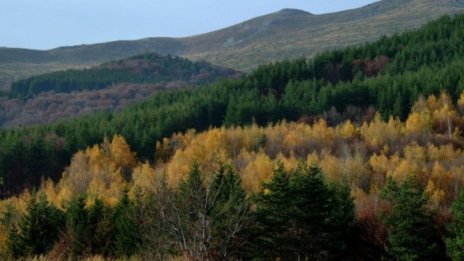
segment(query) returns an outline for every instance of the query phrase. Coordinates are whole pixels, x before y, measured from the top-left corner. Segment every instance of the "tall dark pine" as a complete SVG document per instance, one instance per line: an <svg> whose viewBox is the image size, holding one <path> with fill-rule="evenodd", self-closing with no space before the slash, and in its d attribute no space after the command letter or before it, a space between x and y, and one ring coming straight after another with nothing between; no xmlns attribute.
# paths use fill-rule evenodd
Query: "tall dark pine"
<svg viewBox="0 0 464 261"><path fill-rule="evenodd" d="M256 212L257 226L254 233L257 238L252 244L254 249L254 255L260 257L274 258L279 257L290 257L295 251L291 242L293 239L290 233L291 224L290 220L291 210L291 199L293 196L290 192L289 177L284 169L283 164L279 163L273 174L271 180L267 183L263 184L262 192L257 195L256 200ZM261 251L265 249L268 251Z"/></svg>
<svg viewBox="0 0 464 261"><path fill-rule="evenodd" d="M67 222L66 222L68 233L70 233L71 239L71 245L70 254L72 258L76 258L82 255L84 251L89 250L91 240L91 231L88 229L90 228L88 211L86 208L86 196L80 196L73 199L69 204L66 213Z"/></svg>
<svg viewBox="0 0 464 261"><path fill-rule="evenodd" d="M318 167L301 165L294 174L290 177L290 189L292 197L290 202L292 207L291 218L293 225L292 232L296 237L298 258L313 260L346 258L347 245L354 220L354 205L350 196L349 188L341 185L333 185L330 187L325 183L323 175L321 171Z"/></svg>
<svg viewBox="0 0 464 261"><path fill-rule="evenodd" d="M255 245L254 257L278 259L278 257L291 260L347 259L348 242L354 221L354 206L347 187L337 185L327 186L320 169L315 166L308 167L302 163L294 173L286 173L281 163L279 164L270 182L263 184L263 191L256 197L256 209L257 227L254 233L258 235ZM265 248L268 251L260 251Z"/></svg>
<svg viewBox="0 0 464 261"><path fill-rule="evenodd" d="M455 260L464 260L464 190L459 196L455 203L453 204L452 211L454 220L449 226L449 231L451 232L451 236L446 239L447 252L448 256Z"/></svg>
<svg viewBox="0 0 464 261"><path fill-rule="evenodd" d="M114 222L115 244L115 251L118 256L130 256L134 254L139 246L140 242L140 233L136 221L136 214L134 204L130 201L126 191L116 206L114 212Z"/></svg>
<svg viewBox="0 0 464 261"><path fill-rule="evenodd" d="M16 236L16 243L12 244L12 247L17 251L15 256L25 256L40 255L49 251L57 240L59 235L59 231L63 228L64 222L64 214L58 209L47 201L47 197L43 194L32 196L28 204L26 213L21 220L19 224L18 234Z"/></svg>
<svg viewBox="0 0 464 261"><path fill-rule="evenodd" d="M391 214L386 217L384 221L387 229L388 235L386 250L390 257L399 260L446 260L446 256L443 248L443 244L437 231L434 227L433 217L427 209L427 199L424 195L423 191L416 182L414 176L410 176L400 185L396 184L392 179L388 179L388 183L382 193L383 197L391 202Z"/></svg>
<svg viewBox="0 0 464 261"><path fill-rule="evenodd" d="M88 228L90 235L89 243L90 253L94 255L111 256L109 255L114 254L114 248L113 248L115 235L114 231L113 210L108 206L100 199L96 199L94 203L88 210Z"/></svg>
<svg viewBox="0 0 464 261"><path fill-rule="evenodd" d="M251 214L250 205L246 197L246 194L241 184L241 180L238 174L233 170L231 166L220 166L214 177L209 189L209 194L211 199L208 214L211 225L211 241L210 245L213 258L219 260L239 259L243 247L246 243L247 239L247 230L253 222Z"/></svg>

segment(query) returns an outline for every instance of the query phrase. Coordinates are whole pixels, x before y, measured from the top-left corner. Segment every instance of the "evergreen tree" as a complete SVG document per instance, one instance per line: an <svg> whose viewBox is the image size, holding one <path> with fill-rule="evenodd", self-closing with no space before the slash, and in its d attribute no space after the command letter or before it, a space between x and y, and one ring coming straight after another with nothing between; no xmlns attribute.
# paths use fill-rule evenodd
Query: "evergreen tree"
<svg viewBox="0 0 464 261"><path fill-rule="evenodd" d="M306 259L315 259L327 258L331 259L342 258L346 258L347 249L354 221L354 205L350 195L349 187L341 185L332 184L330 188L325 182L321 170L316 166L307 167L303 163L290 178L291 200L292 211L291 215L294 233L298 243L298 257Z"/></svg>
<svg viewBox="0 0 464 261"><path fill-rule="evenodd" d="M188 176L185 180L181 181L175 194L175 199L174 206L170 206L177 211L172 212L175 225L174 232L176 238L179 243L181 252L186 256L193 259L205 259L209 254L208 252L210 248L209 241L211 231L208 217L209 205L209 196L202 177L198 164L194 163L190 170Z"/></svg>
<svg viewBox="0 0 464 261"><path fill-rule="evenodd" d="M393 258L399 260L440 260L447 259L442 248L442 243L436 229L434 228L433 217L427 209L427 200L422 189L416 183L414 176L410 176L400 185L397 184L390 178L387 185L382 192L382 196L391 202L392 213L386 217L384 221L388 234L388 242L386 248L387 253Z"/></svg>
<svg viewBox="0 0 464 261"><path fill-rule="evenodd" d="M114 219L115 247L115 252L117 256L121 256L128 257L134 254L137 250L140 244L140 237L138 227L136 221L136 215L135 208L133 204L129 199L127 192L125 192L120 200L116 206L114 212Z"/></svg>
<svg viewBox="0 0 464 261"><path fill-rule="evenodd" d="M114 231L113 212L111 208L105 205L103 201L99 199L96 199L93 205L91 205L88 211L88 221L90 237L89 240L90 252L95 255L109 256L114 253L114 239L115 235Z"/></svg>
<svg viewBox="0 0 464 261"><path fill-rule="evenodd" d="M291 215L291 219L295 236L295 243L299 242L299 246L295 250L298 254L298 258L309 259L318 259L328 257L329 253L329 247L331 234L327 233L329 230L331 209L334 199L330 192L325 185L319 168L313 166L309 168L300 167L290 179L290 189L292 197L289 203L292 209Z"/></svg>
<svg viewBox="0 0 464 261"><path fill-rule="evenodd" d="M211 251L215 259L230 259L233 257L238 258L243 246L246 242L246 233L247 229L252 223L251 213L249 204L239 176L230 166L225 166L221 165L214 177L209 192L212 198L211 205L209 212L209 217L211 221Z"/></svg>
<svg viewBox="0 0 464 261"><path fill-rule="evenodd" d="M5 259L20 255L20 250L17 243L18 236L17 221L17 217L19 214L15 207L11 204L8 204L5 209L1 216L0 220L0 224L4 229L3 231L7 230L7 238L5 246L0 246L0 250L5 250L5 253L0 253L0 258L5 258Z"/></svg>
<svg viewBox="0 0 464 261"><path fill-rule="evenodd" d="M258 225L255 233L260 235L256 243L257 249L255 256L261 257L264 253L268 258L303 259L312 260L346 258L348 253L348 242L350 238L354 221L354 206L347 187L338 185L327 186L320 169L315 166L308 167L302 163L295 172L290 174L286 173L281 163L279 164L270 182L263 185L263 192L258 195L256 201L256 213ZM265 253L258 252L263 249L271 249Z"/></svg>
<svg viewBox="0 0 464 261"><path fill-rule="evenodd" d="M355 242L356 235L355 224L355 206L351 194L351 190L348 184L344 183L340 184L330 183L328 187L332 194L333 199L332 204L330 222L329 228L332 238L329 243L329 248L333 257L344 258L351 255Z"/></svg>
<svg viewBox="0 0 464 261"><path fill-rule="evenodd" d="M69 204L66 212L67 222L67 227L69 234L70 232L72 242L71 243L70 256L75 259L83 254L89 248L90 238L91 235L89 230L90 226L89 221L89 214L86 208L86 196L78 196L72 200Z"/></svg>
<svg viewBox="0 0 464 261"><path fill-rule="evenodd" d="M464 260L464 190L459 196L455 203L453 205L452 210L454 221L449 225L449 229L451 233L450 237L446 239L447 252L448 256L452 258L452 260Z"/></svg>
<svg viewBox="0 0 464 261"><path fill-rule="evenodd" d="M17 237L14 232L12 236L16 238L12 247L17 256L23 256L40 255L45 253L50 250L58 238L59 232L62 228L65 220L64 215L61 211L54 206L50 204L44 194L37 195L33 195L27 206L27 211L19 223Z"/></svg>
<svg viewBox="0 0 464 261"><path fill-rule="evenodd" d="M295 251L291 242L292 238L289 232L291 225L290 221L291 205L291 198L295 196L290 193L289 177L284 168L282 163L278 163L276 168L270 181L263 184L263 189L256 197L256 212L257 226L254 235L258 238L253 242L254 256L271 258L282 257L290 257ZM262 251L262 249L267 249L267 251Z"/></svg>

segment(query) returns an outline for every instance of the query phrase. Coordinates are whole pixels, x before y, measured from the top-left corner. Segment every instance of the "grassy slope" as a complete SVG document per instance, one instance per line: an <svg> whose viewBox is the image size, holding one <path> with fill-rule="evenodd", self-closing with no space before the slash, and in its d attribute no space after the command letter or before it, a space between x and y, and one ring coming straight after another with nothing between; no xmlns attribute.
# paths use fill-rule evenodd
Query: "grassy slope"
<svg viewBox="0 0 464 261"><path fill-rule="evenodd" d="M56 48L48 51L39 51L20 49L0 48L0 88L6 88L6 84L13 79L53 71L63 68L88 66L111 60L123 58L146 52L179 55L196 60L202 60L244 71L248 71L258 65L286 58L309 57L320 51L371 41L381 36L415 28L444 14L451 14L464 10L464 0L384 0L361 8L329 14L315 15L296 10L285 10L253 19L215 32L184 38L149 38L136 41L120 41L98 44Z"/></svg>

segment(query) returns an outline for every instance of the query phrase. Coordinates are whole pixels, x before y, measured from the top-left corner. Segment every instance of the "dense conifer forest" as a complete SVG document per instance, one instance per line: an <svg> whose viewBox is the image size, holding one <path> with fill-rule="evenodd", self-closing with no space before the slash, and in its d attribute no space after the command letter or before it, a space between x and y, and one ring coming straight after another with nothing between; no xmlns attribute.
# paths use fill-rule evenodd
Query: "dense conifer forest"
<svg viewBox="0 0 464 261"><path fill-rule="evenodd" d="M229 76L238 75L238 73L232 70L214 66L205 62L193 62L179 57L163 56L152 53L135 56L127 59L111 62L87 69L81 70L70 70L34 76L26 79L15 82L12 85L10 96L22 99L26 99L43 92L49 92L64 93L88 90L96 90L109 87L113 85L124 83L142 84L143 83L155 83L177 81L183 81L193 83L207 83Z"/></svg>
<svg viewBox="0 0 464 261"><path fill-rule="evenodd" d="M464 252L462 243L463 201L464 97L464 14L453 17L445 16L415 31L384 38L364 46L326 52L310 60L285 61L263 66L239 79L221 81L198 88L163 92L119 112L105 112L43 126L7 129L0 131L0 173L2 178L1 255L14 258L43 255L51 259L88 257L158 259L181 257L193 260L276 260L366 260L461 260Z"/></svg>

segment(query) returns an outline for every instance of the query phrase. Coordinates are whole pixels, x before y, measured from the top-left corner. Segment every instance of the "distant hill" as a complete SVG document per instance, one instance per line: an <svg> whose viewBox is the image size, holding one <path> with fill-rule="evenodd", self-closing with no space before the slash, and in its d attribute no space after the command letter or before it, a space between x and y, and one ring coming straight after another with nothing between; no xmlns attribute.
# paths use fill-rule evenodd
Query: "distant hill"
<svg viewBox="0 0 464 261"><path fill-rule="evenodd" d="M61 119L67 119L80 115L100 111L115 111L135 102L148 98L153 94L160 91L191 87L213 82L223 78L236 78L242 74L234 70L212 65L206 62L193 62L183 58L166 56L150 53L107 63L87 69L61 71L31 77L14 83L10 92L0 92L0 127L10 127L49 123Z"/></svg>
<svg viewBox="0 0 464 261"><path fill-rule="evenodd" d="M40 93L51 91L58 93L62 92L66 93L87 90L96 90L106 88L116 84L127 83L135 84L180 81L187 82L192 84L209 83L222 78L226 78L239 75L236 71L212 65L206 62L193 62L183 58L166 56L150 53L107 63L87 69L79 70L70 70L50 73L32 77L14 82L11 89L11 96L18 98L29 98Z"/></svg>
<svg viewBox="0 0 464 261"><path fill-rule="evenodd" d="M321 51L375 40L382 36L415 28L444 14L452 14L464 11L464 0L383 0L361 8L328 14L314 15L301 10L285 9L278 12L263 16L217 31L185 38L150 38L133 41L118 41L98 44L63 47L45 51L5 48L0 48L0 89L6 89L11 81L36 74L69 68L95 65L100 63L148 52L181 56L195 60L205 60L217 65L222 65L247 72L258 65L287 58L310 57Z"/></svg>

